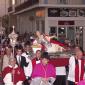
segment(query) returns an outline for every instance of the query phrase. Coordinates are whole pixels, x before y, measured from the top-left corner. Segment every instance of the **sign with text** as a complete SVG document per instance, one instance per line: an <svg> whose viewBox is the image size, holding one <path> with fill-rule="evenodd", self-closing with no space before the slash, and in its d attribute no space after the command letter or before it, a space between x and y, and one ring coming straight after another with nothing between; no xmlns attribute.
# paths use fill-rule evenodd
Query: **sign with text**
<svg viewBox="0 0 85 85"><path fill-rule="evenodd" d="M60 16L60 9L58 8L48 8L48 17L56 17Z"/></svg>
<svg viewBox="0 0 85 85"><path fill-rule="evenodd" d="M75 24L74 21L58 21L58 25L74 25Z"/></svg>

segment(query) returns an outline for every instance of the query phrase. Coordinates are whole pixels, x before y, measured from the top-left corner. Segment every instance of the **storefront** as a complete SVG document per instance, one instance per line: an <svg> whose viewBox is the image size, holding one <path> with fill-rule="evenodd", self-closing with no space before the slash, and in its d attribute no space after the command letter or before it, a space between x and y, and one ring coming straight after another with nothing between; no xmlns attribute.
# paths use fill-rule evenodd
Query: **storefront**
<svg viewBox="0 0 85 85"><path fill-rule="evenodd" d="M47 11L47 16L45 20L46 25L45 28L46 26L45 31L47 33L54 34L52 33L56 34L58 39L63 41L62 39L67 39L71 41L69 42L76 44L74 45L78 45L82 47L83 47L83 43L84 35L83 36L84 31L83 33L85 26L85 9L83 8L48 8Z"/></svg>

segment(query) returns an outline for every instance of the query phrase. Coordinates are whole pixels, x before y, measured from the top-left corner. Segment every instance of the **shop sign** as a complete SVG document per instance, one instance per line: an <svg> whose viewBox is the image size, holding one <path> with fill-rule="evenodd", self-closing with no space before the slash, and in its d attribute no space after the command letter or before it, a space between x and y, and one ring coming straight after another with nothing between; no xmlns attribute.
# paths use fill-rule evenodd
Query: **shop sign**
<svg viewBox="0 0 85 85"><path fill-rule="evenodd" d="M60 16L60 9L58 8L48 8L48 17L56 17Z"/></svg>

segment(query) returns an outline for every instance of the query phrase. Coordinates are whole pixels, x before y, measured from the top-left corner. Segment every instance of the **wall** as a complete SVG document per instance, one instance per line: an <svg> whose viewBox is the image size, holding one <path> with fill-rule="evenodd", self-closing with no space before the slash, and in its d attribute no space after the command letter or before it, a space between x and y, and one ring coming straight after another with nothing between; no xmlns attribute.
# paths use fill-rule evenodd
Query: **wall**
<svg viewBox="0 0 85 85"><path fill-rule="evenodd" d="M0 17L1 17L6 14L8 14L8 0L0 0Z"/></svg>
<svg viewBox="0 0 85 85"><path fill-rule="evenodd" d="M5 15L8 14L8 8L9 2L8 1L10 0L0 0L0 19ZM3 27L2 29L2 20L0 20L0 32L3 28L4 29Z"/></svg>
<svg viewBox="0 0 85 85"><path fill-rule="evenodd" d="M77 4L75 5L79 4L82 4L82 0L69 0L69 4Z"/></svg>
<svg viewBox="0 0 85 85"><path fill-rule="evenodd" d="M27 32L31 32L35 31L35 21L33 20L28 20L31 18L29 17L33 15L33 12L29 12L31 13L27 12L19 15L17 15L17 31L20 31L21 34Z"/></svg>

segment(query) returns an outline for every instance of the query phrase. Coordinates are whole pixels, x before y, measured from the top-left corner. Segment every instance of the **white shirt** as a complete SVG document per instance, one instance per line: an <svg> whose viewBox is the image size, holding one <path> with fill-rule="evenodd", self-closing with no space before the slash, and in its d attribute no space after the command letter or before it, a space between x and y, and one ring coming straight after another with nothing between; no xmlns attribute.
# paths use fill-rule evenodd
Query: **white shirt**
<svg viewBox="0 0 85 85"><path fill-rule="evenodd" d="M19 65L21 61L21 56L17 55L16 54L16 58Z"/></svg>
<svg viewBox="0 0 85 85"><path fill-rule="evenodd" d="M73 55L71 58L70 56L69 63L69 67L68 80L69 80L73 82L75 82L75 57ZM79 77L81 73L81 60L78 60L79 66Z"/></svg>
<svg viewBox="0 0 85 85"><path fill-rule="evenodd" d="M26 56L26 53L23 53L22 56L25 57L27 63L29 63L27 67L24 66L24 72L26 77L30 77L32 73L32 62L29 58L27 54Z"/></svg>

